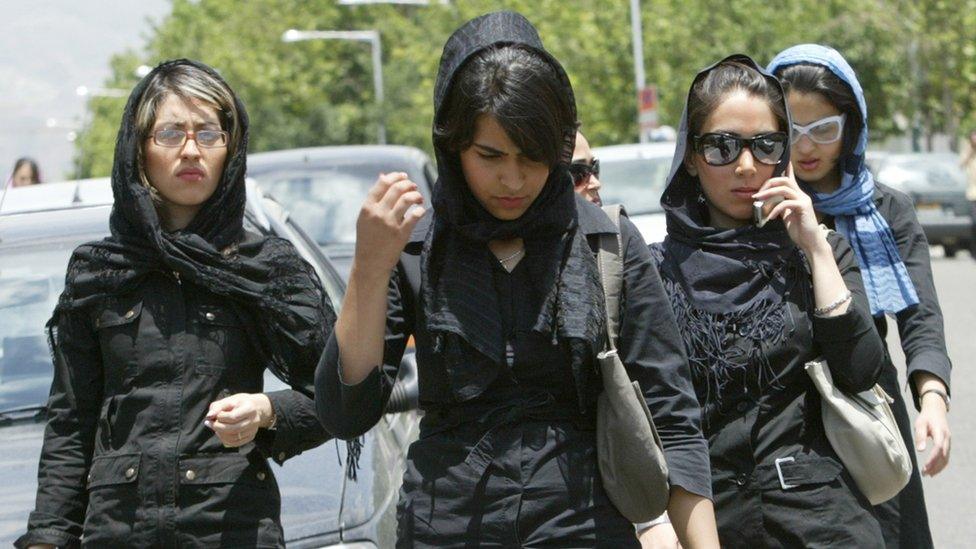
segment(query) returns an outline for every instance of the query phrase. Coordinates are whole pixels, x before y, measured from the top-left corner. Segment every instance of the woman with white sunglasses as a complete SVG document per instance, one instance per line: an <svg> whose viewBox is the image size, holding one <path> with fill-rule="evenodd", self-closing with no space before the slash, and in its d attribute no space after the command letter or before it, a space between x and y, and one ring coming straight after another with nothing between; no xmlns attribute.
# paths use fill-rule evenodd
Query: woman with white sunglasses
<svg viewBox="0 0 976 549"><path fill-rule="evenodd" d="M929 437L934 444L920 472L932 476L942 471L949 461L950 431L948 424L950 362L946 349L942 316L933 281L927 240L915 214L911 197L874 181L864 162L867 139L867 111L863 93L853 69L836 50L818 45L798 45L779 53L767 69L782 80L792 117L792 156L796 179L811 196L820 220L848 238L859 262L877 330L883 339L887 331L886 314L896 318L907 367L907 375L916 407L921 410L914 427L914 445L919 452L925 451ZM874 509L881 523L887 547L932 547L920 476L917 466L909 484L899 495ZM912 429L898 385L897 373L889 355L879 382L897 401L893 408L907 446L912 447Z"/></svg>

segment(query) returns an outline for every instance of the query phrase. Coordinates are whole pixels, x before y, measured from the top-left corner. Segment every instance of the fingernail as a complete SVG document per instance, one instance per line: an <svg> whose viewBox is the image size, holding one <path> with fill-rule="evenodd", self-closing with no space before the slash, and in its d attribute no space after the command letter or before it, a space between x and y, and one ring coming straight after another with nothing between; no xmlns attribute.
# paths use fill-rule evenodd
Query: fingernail
<svg viewBox="0 0 976 549"><path fill-rule="evenodd" d="M203 422L205 426L212 429L213 427L213 422L208 419L207 419Z"/></svg>

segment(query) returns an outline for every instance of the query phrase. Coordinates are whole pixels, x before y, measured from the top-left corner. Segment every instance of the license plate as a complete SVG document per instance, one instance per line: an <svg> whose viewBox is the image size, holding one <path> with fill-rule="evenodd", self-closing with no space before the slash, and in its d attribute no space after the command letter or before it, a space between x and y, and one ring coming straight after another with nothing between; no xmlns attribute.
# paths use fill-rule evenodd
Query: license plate
<svg viewBox="0 0 976 549"><path fill-rule="evenodd" d="M935 203L923 202L916 205L916 210L936 210L941 208L941 204Z"/></svg>

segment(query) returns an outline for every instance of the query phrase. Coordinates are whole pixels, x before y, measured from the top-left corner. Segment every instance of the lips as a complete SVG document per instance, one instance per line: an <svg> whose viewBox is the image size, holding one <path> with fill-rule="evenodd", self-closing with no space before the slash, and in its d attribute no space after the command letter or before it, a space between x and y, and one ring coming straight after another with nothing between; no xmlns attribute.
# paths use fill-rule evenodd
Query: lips
<svg viewBox="0 0 976 549"><path fill-rule="evenodd" d="M507 208L516 208L520 207L524 203L525 197L495 197L495 199L502 207Z"/></svg>
<svg viewBox="0 0 976 549"><path fill-rule="evenodd" d="M177 178L181 179L181 180L190 182L202 180L205 176L205 172L199 168L194 168L184 168L180 170L176 173Z"/></svg>
<svg viewBox="0 0 976 549"><path fill-rule="evenodd" d="M805 171L813 171L818 167L820 162L819 159L811 159L809 160L798 160L797 164L799 168Z"/></svg>
<svg viewBox="0 0 976 549"><path fill-rule="evenodd" d="M731 192L737 197L746 200L751 201L753 195L759 191L759 188L755 187L740 187L734 188Z"/></svg>

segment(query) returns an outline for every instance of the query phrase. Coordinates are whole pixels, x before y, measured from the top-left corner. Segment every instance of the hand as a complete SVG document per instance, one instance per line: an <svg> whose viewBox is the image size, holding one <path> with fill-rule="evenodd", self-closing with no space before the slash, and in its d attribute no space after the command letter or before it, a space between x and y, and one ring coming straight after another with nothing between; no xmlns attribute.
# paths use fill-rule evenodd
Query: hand
<svg viewBox="0 0 976 549"><path fill-rule="evenodd" d="M425 212L424 208L418 207L407 213L410 207L415 205L420 206L423 202L423 197L418 191L417 185L408 179L408 174L401 172L380 175L376 183L370 190L361 208L357 222L357 234L354 264L371 272L388 274L396 265L414 227Z"/></svg>
<svg viewBox="0 0 976 549"><path fill-rule="evenodd" d="M922 474L929 476L934 476L938 474L948 465L951 445L951 434L948 423L945 403L939 395L930 392L923 397L921 405L921 411L915 422L915 439L917 452L921 453L925 451L927 439L931 438L934 446L921 470Z"/></svg>
<svg viewBox="0 0 976 549"><path fill-rule="evenodd" d="M769 219L782 218L789 235L793 242L809 255L813 250L829 247L814 210L811 198L800 189L793 173L792 165L789 164L784 176L772 178L766 181L758 192L752 196L754 200L767 200L776 196L782 200L775 205L769 213Z"/></svg>
<svg viewBox="0 0 976 549"><path fill-rule="evenodd" d="M681 546L671 523L661 523L653 526L642 531L638 538L641 544L642 549L680 549Z"/></svg>
<svg viewBox="0 0 976 549"><path fill-rule="evenodd" d="M35 544L28 546L28 549L57 549L55 545L51 544Z"/></svg>
<svg viewBox="0 0 976 549"><path fill-rule="evenodd" d="M204 423L215 432L223 445L227 447L239 447L251 442L255 437L259 428L270 426L273 409L269 398L264 394L238 393L211 403Z"/></svg>

